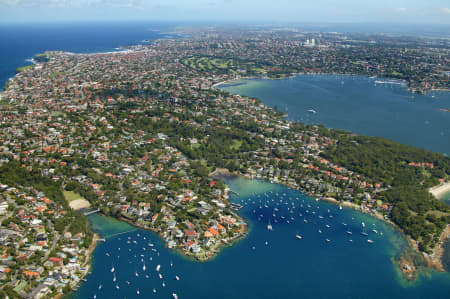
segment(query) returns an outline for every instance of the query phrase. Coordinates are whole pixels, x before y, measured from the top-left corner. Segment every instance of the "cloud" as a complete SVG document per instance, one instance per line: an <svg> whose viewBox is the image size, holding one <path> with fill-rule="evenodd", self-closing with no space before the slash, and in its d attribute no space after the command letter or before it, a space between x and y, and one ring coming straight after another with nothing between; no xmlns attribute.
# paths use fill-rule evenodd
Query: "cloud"
<svg viewBox="0 0 450 299"><path fill-rule="evenodd" d="M408 11L408 9L403 7L399 8L394 8L394 12L399 13L407 13Z"/></svg>
<svg viewBox="0 0 450 299"><path fill-rule="evenodd" d="M440 10L439 8L440 12L446 15L450 15L450 8L440 8Z"/></svg>
<svg viewBox="0 0 450 299"><path fill-rule="evenodd" d="M59 8L71 8L90 7L94 6L101 7L129 7L140 8L144 6L144 0L0 0L0 5L5 5L11 7L36 7Z"/></svg>

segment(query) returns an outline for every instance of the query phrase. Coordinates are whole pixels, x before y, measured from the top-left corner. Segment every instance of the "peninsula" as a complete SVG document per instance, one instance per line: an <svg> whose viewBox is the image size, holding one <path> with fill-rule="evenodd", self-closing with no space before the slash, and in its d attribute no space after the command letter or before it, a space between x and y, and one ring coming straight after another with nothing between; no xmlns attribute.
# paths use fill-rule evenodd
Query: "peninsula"
<svg viewBox="0 0 450 299"><path fill-rule="evenodd" d="M253 31L225 31L213 35L195 31L188 38L158 40L152 44L131 47L125 52L81 55L61 52L45 52L35 63L8 81L1 95L0 168L0 207L3 207L1 248L6 258L2 259L3 292L22 295L28 292L54 294L73 288L88 269L84 265L92 238L84 214L70 210L66 195L75 194L89 202L90 208L157 232L170 248L176 248L200 260L206 260L215 254L220 246L244 235L247 227L228 199L229 188L221 181L208 175L219 168L246 176L284 184L318 198L332 198L339 202L350 202L366 213L373 213L396 224L429 260L440 265L439 258L435 253L450 222L450 208L428 192L428 188L450 180L450 159L441 155L379 138L360 136L348 132L290 122L280 113L266 106L258 99L228 93L214 88L215 84L245 76L257 75L275 77L298 72L339 72L375 75L401 77L399 71L405 64L392 65L394 50L386 46L358 48L357 42L317 39L323 47L301 43L289 33L260 31L255 39ZM448 77L442 76L432 62L418 65L421 70L406 74L410 88L421 92L448 84ZM415 59L438 61L436 52L413 50ZM403 51L403 60L407 61L411 51Z"/></svg>

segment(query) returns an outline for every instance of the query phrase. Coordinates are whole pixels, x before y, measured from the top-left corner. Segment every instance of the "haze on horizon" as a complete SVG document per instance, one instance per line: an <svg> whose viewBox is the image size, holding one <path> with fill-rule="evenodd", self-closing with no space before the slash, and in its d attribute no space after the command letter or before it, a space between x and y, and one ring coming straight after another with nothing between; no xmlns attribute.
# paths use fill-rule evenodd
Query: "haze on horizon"
<svg viewBox="0 0 450 299"><path fill-rule="evenodd" d="M0 22L7 23L40 22L73 22L96 21L192 21L209 22L213 21L266 22L296 22L353 23L392 23L415 24L450 24L450 3L446 0L379 0L370 2L358 0L320 0L314 1L274 0L0 0Z"/></svg>

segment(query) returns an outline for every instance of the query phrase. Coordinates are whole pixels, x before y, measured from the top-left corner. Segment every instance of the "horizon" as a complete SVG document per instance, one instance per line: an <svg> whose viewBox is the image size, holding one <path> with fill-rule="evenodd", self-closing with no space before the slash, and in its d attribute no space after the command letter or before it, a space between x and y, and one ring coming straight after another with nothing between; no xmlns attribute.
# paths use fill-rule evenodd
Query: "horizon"
<svg viewBox="0 0 450 299"><path fill-rule="evenodd" d="M178 0L153 0L147 1L137 0L0 0L0 23L68 23L81 22L174 22L210 22L269 23L324 23L346 23L407 24L450 25L450 10L447 0L431 0L424 3L418 0L398 0L394 1L382 0L375 2L365 3L355 0L343 0L337 5L330 0L320 0L313 3L292 3L288 0L280 0L275 3L268 0L192 0L188 1Z"/></svg>

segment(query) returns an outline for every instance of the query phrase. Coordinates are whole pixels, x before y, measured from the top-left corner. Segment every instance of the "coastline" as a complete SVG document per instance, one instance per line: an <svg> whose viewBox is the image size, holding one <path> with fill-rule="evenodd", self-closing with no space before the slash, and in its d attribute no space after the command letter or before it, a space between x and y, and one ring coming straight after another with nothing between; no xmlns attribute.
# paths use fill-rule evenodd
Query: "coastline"
<svg viewBox="0 0 450 299"><path fill-rule="evenodd" d="M209 251L205 252L204 256L199 256L188 251L183 250L181 247L168 248L166 245L166 248L170 249L174 249L185 257L193 260L199 262L206 262L211 260L219 254L223 248L232 246L238 241L244 238L249 233L248 225L245 221L241 216L236 214L243 227L239 235L235 237L229 238L226 242L222 241L218 242L211 247ZM121 216L115 219L123 221L133 226L141 229L148 230L153 232L164 241L158 230L135 222L125 217Z"/></svg>
<svg viewBox="0 0 450 299"><path fill-rule="evenodd" d="M430 193L438 199L440 199L442 198L444 194L446 194L450 192L450 181L448 182L444 182L436 186L430 188L429 191Z"/></svg>
<svg viewBox="0 0 450 299"><path fill-rule="evenodd" d="M225 84L230 84L235 81L242 80L264 80L276 80L292 78L296 76L305 75L321 75L325 76L329 75L344 76L348 76L363 77L371 79L379 79L397 81L402 85L412 94L417 94L417 93L425 95L429 92L439 91L442 92L450 92L450 88L433 88L424 90L411 88L409 81L402 79L386 77L371 76L367 74L340 73L326 72L322 73L306 72L301 72L299 73L292 73L286 74L282 77L274 78L263 75L260 76L238 77L215 83L210 87L215 88L221 88L217 86Z"/></svg>

